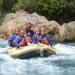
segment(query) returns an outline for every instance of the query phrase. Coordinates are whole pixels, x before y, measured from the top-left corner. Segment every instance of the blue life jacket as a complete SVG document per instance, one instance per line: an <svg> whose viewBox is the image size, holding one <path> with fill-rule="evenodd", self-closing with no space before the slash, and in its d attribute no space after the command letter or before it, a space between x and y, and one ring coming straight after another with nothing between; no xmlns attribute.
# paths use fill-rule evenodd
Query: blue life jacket
<svg viewBox="0 0 75 75"><path fill-rule="evenodd" d="M22 46L28 45L27 44L24 36L22 36L18 35L15 39L15 45L18 49L21 45Z"/></svg>
<svg viewBox="0 0 75 75"><path fill-rule="evenodd" d="M15 39L15 46L19 48L20 47L19 42L24 38L22 36L18 35Z"/></svg>
<svg viewBox="0 0 75 75"><path fill-rule="evenodd" d="M38 43L40 39L40 35L42 34L36 35L38 34L34 34L32 38L31 43Z"/></svg>
<svg viewBox="0 0 75 75"><path fill-rule="evenodd" d="M40 35L40 42L43 43L44 41L45 44L52 45L53 44L52 37L51 39L50 35L46 34L48 35L45 34L44 36Z"/></svg>

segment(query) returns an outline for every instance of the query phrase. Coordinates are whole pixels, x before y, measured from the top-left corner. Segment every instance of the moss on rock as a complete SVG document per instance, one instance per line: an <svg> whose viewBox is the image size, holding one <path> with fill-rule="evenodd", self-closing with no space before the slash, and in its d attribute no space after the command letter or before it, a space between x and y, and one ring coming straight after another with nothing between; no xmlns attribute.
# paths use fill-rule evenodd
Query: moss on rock
<svg viewBox="0 0 75 75"><path fill-rule="evenodd" d="M71 36L73 37L70 37L64 40L66 41L70 41L75 42L75 36Z"/></svg>

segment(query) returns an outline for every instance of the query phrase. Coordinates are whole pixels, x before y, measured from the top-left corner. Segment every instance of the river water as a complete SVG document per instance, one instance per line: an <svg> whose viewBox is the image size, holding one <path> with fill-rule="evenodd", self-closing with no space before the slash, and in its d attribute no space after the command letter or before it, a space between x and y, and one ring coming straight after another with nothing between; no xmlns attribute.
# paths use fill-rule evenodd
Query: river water
<svg viewBox="0 0 75 75"><path fill-rule="evenodd" d="M61 44L62 43L54 44L53 46L55 50L56 48L56 55L53 55L49 57L45 58L39 58L41 57L37 58L28 59L24 59L20 60L22 59L17 59L11 58L7 51L5 47L7 45L7 41L3 40L0 40L0 75L75 75L75 43Z"/></svg>

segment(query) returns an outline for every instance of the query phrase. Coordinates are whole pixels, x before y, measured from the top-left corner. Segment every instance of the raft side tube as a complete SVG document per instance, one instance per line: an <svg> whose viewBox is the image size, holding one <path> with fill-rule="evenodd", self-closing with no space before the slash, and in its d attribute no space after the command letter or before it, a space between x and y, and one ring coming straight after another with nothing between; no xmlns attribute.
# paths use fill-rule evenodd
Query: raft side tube
<svg viewBox="0 0 75 75"><path fill-rule="evenodd" d="M24 54L21 54L17 55L19 54L15 55L11 55L11 57L15 58L26 59L39 57L47 57L51 55L56 54L55 52L48 50L44 49L46 50L43 50L43 56L41 56L40 52L40 48L39 50L32 50L28 52L22 53Z"/></svg>

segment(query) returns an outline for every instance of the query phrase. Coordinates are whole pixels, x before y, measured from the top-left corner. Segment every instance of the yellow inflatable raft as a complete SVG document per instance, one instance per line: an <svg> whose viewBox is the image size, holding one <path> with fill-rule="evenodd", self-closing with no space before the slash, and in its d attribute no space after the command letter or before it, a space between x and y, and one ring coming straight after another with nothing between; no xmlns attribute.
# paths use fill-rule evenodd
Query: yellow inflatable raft
<svg viewBox="0 0 75 75"><path fill-rule="evenodd" d="M39 43L40 44L31 44L27 46L21 47L23 48L19 48L13 47L15 48L11 48L8 46L6 47L8 51L8 52L10 55L11 56L15 58L27 59L30 58L34 57L45 56L46 57L53 54L56 54L56 51L51 47L47 45Z"/></svg>

